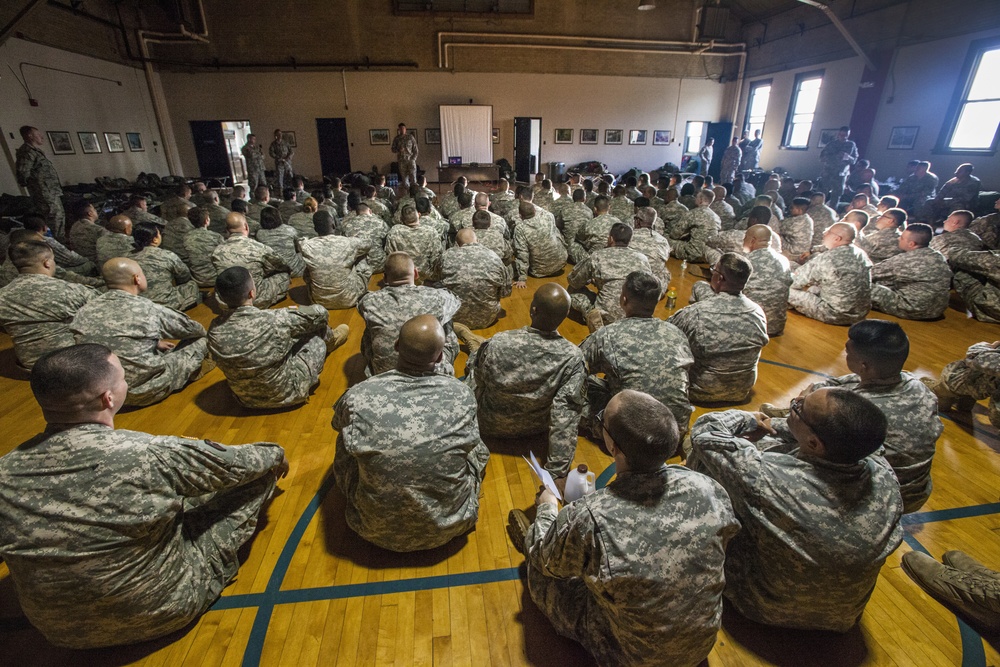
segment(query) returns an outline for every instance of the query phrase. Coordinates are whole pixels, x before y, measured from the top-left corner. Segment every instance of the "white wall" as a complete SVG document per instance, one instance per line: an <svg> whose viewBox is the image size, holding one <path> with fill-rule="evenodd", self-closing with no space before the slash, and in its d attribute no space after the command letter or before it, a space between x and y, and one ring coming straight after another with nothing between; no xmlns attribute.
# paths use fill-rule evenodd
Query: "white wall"
<svg viewBox="0 0 1000 667"><path fill-rule="evenodd" d="M145 79L141 70L76 54L18 39L9 39L0 48L0 129L12 154L22 142L17 129L23 125L33 125L44 131L69 131L76 153L72 155L54 155L46 137L44 150L52 161L64 185L93 181L96 176L124 177L133 181L141 171L166 175L168 171ZM97 132L102 146L101 154L83 154L77 133L81 131ZM9 163L4 159L0 164L0 188L6 193L19 193ZM124 153L108 153L103 132L120 132L126 145ZM141 132L145 152L131 152L125 141L125 132ZM20 77L22 70L32 96L40 105L32 108L24 90L10 69ZM41 65L69 71L69 73L30 66ZM94 79L80 74L112 80Z"/></svg>
<svg viewBox="0 0 1000 667"><path fill-rule="evenodd" d="M652 130L672 130L675 137L683 133L686 120L716 121L720 118L726 86L711 81L574 75L375 72L346 74L347 98L339 72L287 73L161 73L185 176L198 175L189 121L248 118L255 132L267 145L275 128L296 131L295 171L314 178L320 175L315 118L346 117L353 169L368 170L374 164L384 171L394 157L388 146L370 146L368 129L389 128L391 133L400 121L419 130L420 166L428 171L429 180L436 180L436 166L441 158L439 146L424 144L424 128L439 127L438 104L493 104L495 126L500 128L500 144L496 145L494 159L504 157L513 163L513 117L518 116L542 117L542 164L555 161L573 164L585 160L601 160L616 172L635 166L651 170L668 161L680 164L681 144L652 147ZM603 146L604 129L623 129L625 137L623 146ZM580 128L600 129L599 145L579 145ZM648 129L646 146L627 146L630 129ZM554 144L554 129L574 128L574 144Z"/></svg>

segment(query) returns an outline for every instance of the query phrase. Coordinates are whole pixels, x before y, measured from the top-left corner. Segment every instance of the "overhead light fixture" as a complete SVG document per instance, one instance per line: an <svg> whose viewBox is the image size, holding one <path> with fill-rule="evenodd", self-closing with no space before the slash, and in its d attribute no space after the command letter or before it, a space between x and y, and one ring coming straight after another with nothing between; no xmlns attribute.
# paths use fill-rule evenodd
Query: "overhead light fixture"
<svg viewBox="0 0 1000 667"><path fill-rule="evenodd" d="M655 0L639 0L638 10L642 11L651 10L656 8Z"/></svg>

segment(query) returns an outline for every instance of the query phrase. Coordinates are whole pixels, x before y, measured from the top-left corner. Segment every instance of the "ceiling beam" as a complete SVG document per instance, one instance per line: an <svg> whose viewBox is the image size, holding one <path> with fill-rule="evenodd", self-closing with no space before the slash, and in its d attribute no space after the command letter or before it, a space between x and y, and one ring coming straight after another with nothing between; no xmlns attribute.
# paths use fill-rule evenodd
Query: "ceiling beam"
<svg viewBox="0 0 1000 667"><path fill-rule="evenodd" d="M38 5L42 4L46 0L27 0L22 8L0 31L0 45L4 44L7 39L11 36L16 28Z"/></svg>

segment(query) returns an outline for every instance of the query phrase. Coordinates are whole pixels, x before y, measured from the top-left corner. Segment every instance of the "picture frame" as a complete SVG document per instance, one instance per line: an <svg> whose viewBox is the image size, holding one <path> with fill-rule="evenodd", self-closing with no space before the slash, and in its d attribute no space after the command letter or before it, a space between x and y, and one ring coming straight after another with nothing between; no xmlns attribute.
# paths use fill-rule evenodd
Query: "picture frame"
<svg viewBox="0 0 1000 667"><path fill-rule="evenodd" d="M97 132L78 132L78 138L80 142L83 154L97 154L102 153L102 150Z"/></svg>
<svg viewBox="0 0 1000 667"><path fill-rule="evenodd" d="M419 131L415 128L407 128L407 134L413 136L415 140L419 143Z"/></svg>
<svg viewBox="0 0 1000 667"><path fill-rule="evenodd" d="M623 129L605 129L605 138L604 143L607 145L621 145L623 142Z"/></svg>
<svg viewBox="0 0 1000 667"><path fill-rule="evenodd" d="M126 132L126 141L131 152L142 152L145 150L142 142L141 133L135 132Z"/></svg>
<svg viewBox="0 0 1000 667"><path fill-rule="evenodd" d="M645 145L647 142L647 130L630 130L629 137L629 145Z"/></svg>
<svg viewBox="0 0 1000 667"><path fill-rule="evenodd" d="M76 151L72 143L69 131L47 131L46 133L52 150L55 155L60 155L75 154Z"/></svg>
<svg viewBox="0 0 1000 667"><path fill-rule="evenodd" d="M493 144L500 144L500 128L492 128L492 140Z"/></svg>
<svg viewBox="0 0 1000 667"><path fill-rule="evenodd" d="M104 134L105 140L109 153L120 153L125 152L124 146L120 132L105 132Z"/></svg>
<svg viewBox="0 0 1000 667"><path fill-rule="evenodd" d="M573 144L573 129L562 128L564 129L555 129L554 142L556 144Z"/></svg>
<svg viewBox="0 0 1000 667"><path fill-rule="evenodd" d="M669 145L672 139L670 130L653 130L653 145Z"/></svg>
<svg viewBox="0 0 1000 667"><path fill-rule="evenodd" d="M914 148L916 140L919 130L919 126L896 126L892 128L889 141L887 148L893 150L910 150Z"/></svg>
<svg viewBox="0 0 1000 667"><path fill-rule="evenodd" d="M831 142L836 139L837 134L839 130L836 127L831 129L822 129L819 134L817 147L822 149Z"/></svg>
<svg viewBox="0 0 1000 667"><path fill-rule="evenodd" d="M580 129L579 144L598 144L599 133L598 129Z"/></svg>
<svg viewBox="0 0 1000 667"><path fill-rule="evenodd" d="M287 143L289 147L293 148L297 147L296 135L294 131L282 131L282 139Z"/></svg>
<svg viewBox="0 0 1000 667"><path fill-rule="evenodd" d="M441 139L440 128L425 128L425 144L430 145L437 144L441 144Z"/></svg>
<svg viewBox="0 0 1000 667"><path fill-rule="evenodd" d="M370 145L386 145L390 144L389 131L387 128L382 129L369 129L370 139Z"/></svg>

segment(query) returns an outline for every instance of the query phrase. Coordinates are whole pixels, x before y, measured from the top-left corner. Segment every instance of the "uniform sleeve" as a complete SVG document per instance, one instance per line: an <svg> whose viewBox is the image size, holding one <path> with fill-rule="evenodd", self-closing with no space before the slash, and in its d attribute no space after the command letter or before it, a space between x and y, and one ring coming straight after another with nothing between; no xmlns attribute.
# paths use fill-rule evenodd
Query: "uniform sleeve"
<svg viewBox="0 0 1000 667"><path fill-rule="evenodd" d="M525 542L527 558L531 565L547 576L562 579L580 576L583 572L590 554L595 550L594 524L583 503L574 503L564 507L558 514L554 505L543 504L538 507L535 521L528 532Z"/></svg>
<svg viewBox="0 0 1000 667"><path fill-rule="evenodd" d="M187 339L206 337L206 331L200 323L180 312L154 303L158 314L162 337L168 339L177 339L182 340Z"/></svg>
<svg viewBox="0 0 1000 667"><path fill-rule="evenodd" d="M274 314L281 326L285 328L289 336L294 339L312 333L317 333L324 330L328 322L328 311L321 305L308 305L263 311Z"/></svg>
<svg viewBox="0 0 1000 667"><path fill-rule="evenodd" d="M265 276L268 276L280 273L290 273L291 270L284 258L270 250L262 258L262 262Z"/></svg>
<svg viewBox="0 0 1000 667"><path fill-rule="evenodd" d="M525 240L523 231L517 226L514 233L514 243L515 265L516 280L523 281L527 279L527 274L529 263L529 251Z"/></svg>
<svg viewBox="0 0 1000 667"><path fill-rule="evenodd" d="M568 286L574 289L581 289L592 281L592 274L594 274L592 257L588 257L587 259L575 265L567 277Z"/></svg>
<svg viewBox="0 0 1000 667"><path fill-rule="evenodd" d="M808 262L795 271L793 275L793 281L790 289L804 290L814 283L813 274L820 262L819 258L812 261Z"/></svg>
<svg viewBox="0 0 1000 667"><path fill-rule="evenodd" d="M33 151L28 151L19 155L16 164L16 176L18 184L23 187L27 186L36 161L35 156Z"/></svg>
<svg viewBox="0 0 1000 667"><path fill-rule="evenodd" d="M169 251L165 251L171 253L167 256L170 258L171 266L171 272L176 283L179 285L186 283L192 280L192 276L190 270L176 254Z"/></svg>
<svg viewBox="0 0 1000 667"><path fill-rule="evenodd" d="M706 413L696 421L691 431L692 451L686 463L693 470L705 474L719 482L728 492L736 509L745 503L760 476L762 465L762 453L750 442L740 436L756 430L756 420L751 413L737 410Z"/></svg>
<svg viewBox="0 0 1000 667"><path fill-rule="evenodd" d="M150 443L149 452L159 463L157 473L168 480L171 487L178 493L187 497L194 497L242 485L257 479L271 471L284 459L284 450L275 443L257 443L239 446L226 446L206 440L198 440L175 437L157 437Z"/></svg>
<svg viewBox="0 0 1000 667"><path fill-rule="evenodd" d="M580 416L585 402L584 389L586 374L582 358L575 360L571 368L566 369L567 376L563 379L554 397L550 415L549 451L545 468L556 477L563 477L568 474L576 449Z"/></svg>

